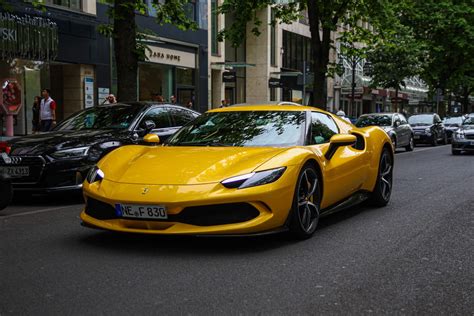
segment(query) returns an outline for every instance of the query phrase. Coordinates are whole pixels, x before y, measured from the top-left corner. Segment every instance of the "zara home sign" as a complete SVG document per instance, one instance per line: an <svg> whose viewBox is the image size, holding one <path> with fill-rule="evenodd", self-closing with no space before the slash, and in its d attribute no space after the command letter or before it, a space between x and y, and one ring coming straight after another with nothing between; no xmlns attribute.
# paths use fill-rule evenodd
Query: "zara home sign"
<svg viewBox="0 0 474 316"><path fill-rule="evenodd" d="M196 62L195 60L196 58L195 54L191 53L152 46L148 46L149 50L147 50L147 57L149 62L171 65L178 66L182 67L195 68Z"/></svg>

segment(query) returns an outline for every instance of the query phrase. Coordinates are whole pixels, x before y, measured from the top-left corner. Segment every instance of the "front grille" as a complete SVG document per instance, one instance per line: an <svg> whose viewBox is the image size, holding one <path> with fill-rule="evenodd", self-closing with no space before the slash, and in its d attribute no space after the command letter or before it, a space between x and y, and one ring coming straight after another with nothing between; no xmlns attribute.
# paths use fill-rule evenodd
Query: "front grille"
<svg viewBox="0 0 474 316"><path fill-rule="evenodd" d="M39 182L41 176L45 165L44 159L40 156L11 156L12 160L12 163L6 164L3 159L0 159L0 167L20 167L29 166L29 176L15 177L13 180L14 183L35 183Z"/></svg>
<svg viewBox="0 0 474 316"><path fill-rule="evenodd" d="M179 214L169 214L167 220L153 220L159 222L176 222L199 226L210 226L245 222L255 218L260 214L256 208L247 203L230 203L228 204L222 204L190 207L184 208ZM100 220L117 219L115 208L111 205L92 198L87 198L85 210L85 213L90 216ZM130 220L134 218L126 218Z"/></svg>
<svg viewBox="0 0 474 316"><path fill-rule="evenodd" d="M474 134L467 134L469 135L465 135L466 139L474 139Z"/></svg>

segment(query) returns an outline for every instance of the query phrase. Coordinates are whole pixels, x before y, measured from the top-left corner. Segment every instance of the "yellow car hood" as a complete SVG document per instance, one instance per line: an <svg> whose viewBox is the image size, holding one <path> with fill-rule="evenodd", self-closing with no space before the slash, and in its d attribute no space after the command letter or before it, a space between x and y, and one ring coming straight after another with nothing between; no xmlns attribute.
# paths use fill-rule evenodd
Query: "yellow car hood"
<svg viewBox="0 0 474 316"><path fill-rule="evenodd" d="M108 155L99 163L99 167L104 171L106 179L115 182L137 184L186 185L202 184L219 182L230 177L252 172L259 166L287 148L212 147L172 147L124 146L114 151Z"/></svg>

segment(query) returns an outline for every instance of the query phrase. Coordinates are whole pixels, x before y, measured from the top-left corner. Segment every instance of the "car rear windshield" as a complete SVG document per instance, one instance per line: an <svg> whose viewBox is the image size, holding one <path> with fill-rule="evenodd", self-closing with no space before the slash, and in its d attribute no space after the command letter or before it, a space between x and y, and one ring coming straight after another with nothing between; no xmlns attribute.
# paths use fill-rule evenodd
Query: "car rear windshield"
<svg viewBox="0 0 474 316"><path fill-rule="evenodd" d="M261 147L280 147L302 145L304 141L305 112L299 111L230 111L228 112L217 112L207 113L201 116L180 130L168 141L168 145L173 146L228 146Z"/></svg>
<svg viewBox="0 0 474 316"><path fill-rule="evenodd" d="M114 105L112 106L99 106L86 109L70 117L59 124L54 130L58 131L81 130L114 129L127 129L140 112L141 106L121 105Z"/></svg>
<svg viewBox="0 0 474 316"><path fill-rule="evenodd" d="M392 124L392 117L389 115L369 115L365 116L361 116L358 120L355 125L358 127L375 126L391 126Z"/></svg>
<svg viewBox="0 0 474 316"><path fill-rule="evenodd" d="M448 117L444 119L443 123L449 126L452 125L461 125L463 121L463 118L461 117Z"/></svg>
<svg viewBox="0 0 474 316"><path fill-rule="evenodd" d="M410 117L409 117L408 121L410 125L429 125L433 124L433 115L415 115Z"/></svg>

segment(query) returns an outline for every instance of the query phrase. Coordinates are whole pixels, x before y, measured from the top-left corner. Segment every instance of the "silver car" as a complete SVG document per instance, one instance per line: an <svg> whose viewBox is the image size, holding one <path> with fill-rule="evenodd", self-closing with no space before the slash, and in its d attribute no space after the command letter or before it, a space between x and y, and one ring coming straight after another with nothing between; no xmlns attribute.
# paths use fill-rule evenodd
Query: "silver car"
<svg viewBox="0 0 474 316"><path fill-rule="evenodd" d="M460 152L467 151L474 152L474 116L468 116L463 122L459 129L453 133L452 144L452 155L458 155L462 153Z"/></svg>
<svg viewBox="0 0 474 316"><path fill-rule="evenodd" d="M414 147L414 134L412 129L404 115L399 113L371 113L361 115L355 124L357 127L378 126L382 128L390 137L395 148L404 148L408 151L413 151Z"/></svg>

